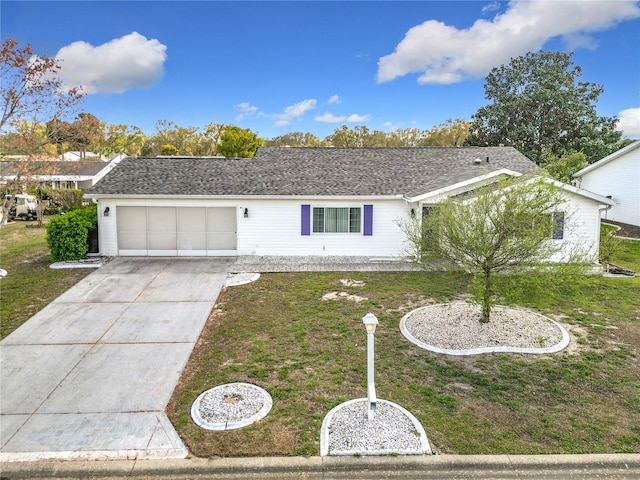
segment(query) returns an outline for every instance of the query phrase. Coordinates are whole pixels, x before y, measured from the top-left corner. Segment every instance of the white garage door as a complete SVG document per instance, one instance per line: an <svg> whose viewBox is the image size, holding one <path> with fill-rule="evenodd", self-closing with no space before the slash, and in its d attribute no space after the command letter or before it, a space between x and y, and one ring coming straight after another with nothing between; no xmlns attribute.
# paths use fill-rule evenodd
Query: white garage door
<svg viewBox="0 0 640 480"><path fill-rule="evenodd" d="M118 206L117 211L118 245L120 255L181 256L216 256L236 254L236 209L232 207L148 207Z"/></svg>

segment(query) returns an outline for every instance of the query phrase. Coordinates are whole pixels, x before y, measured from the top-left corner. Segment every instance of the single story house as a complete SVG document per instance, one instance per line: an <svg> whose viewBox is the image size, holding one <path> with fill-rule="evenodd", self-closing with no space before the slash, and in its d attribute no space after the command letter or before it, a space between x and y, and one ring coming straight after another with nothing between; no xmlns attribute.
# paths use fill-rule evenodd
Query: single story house
<svg viewBox="0 0 640 480"><path fill-rule="evenodd" d="M9 160L0 162L0 180L4 183L18 179L26 179L44 184L54 189L87 189L95 184L100 180L115 166L117 162L90 161L67 161L45 160Z"/></svg>
<svg viewBox="0 0 640 480"><path fill-rule="evenodd" d="M536 165L512 147L319 148L261 147L253 159L181 158L126 158L85 194L98 201L100 248L102 255L232 256L242 255L403 257L407 239L398 221L421 215L422 209L439 200L442 196L466 192L504 176L536 172ZM611 203L608 199L566 185L565 193L573 224L559 240L570 246L586 246L592 260L597 261L600 208Z"/></svg>
<svg viewBox="0 0 640 480"><path fill-rule="evenodd" d="M613 199L614 203L610 209L602 211L602 218L631 225L640 226L640 141L636 141L575 173L574 178L574 184L579 187Z"/></svg>

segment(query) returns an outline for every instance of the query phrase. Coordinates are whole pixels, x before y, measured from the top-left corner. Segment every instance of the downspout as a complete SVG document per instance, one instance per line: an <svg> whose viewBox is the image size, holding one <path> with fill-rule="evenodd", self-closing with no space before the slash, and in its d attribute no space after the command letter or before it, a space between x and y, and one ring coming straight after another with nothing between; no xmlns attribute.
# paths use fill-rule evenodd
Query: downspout
<svg viewBox="0 0 640 480"><path fill-rule="evenodd" d="M608 211L611 207L611 205L607 205L603 207L599 207L598 212L598 223L597 221L598 228L596 236L596 250L597 260L599 264L600 262L600 236L601 226L602 214L600 214L604 211ZM610 199L610 196L606 197ZM608 271L608 267L607 265L607 269Z"/></svg>

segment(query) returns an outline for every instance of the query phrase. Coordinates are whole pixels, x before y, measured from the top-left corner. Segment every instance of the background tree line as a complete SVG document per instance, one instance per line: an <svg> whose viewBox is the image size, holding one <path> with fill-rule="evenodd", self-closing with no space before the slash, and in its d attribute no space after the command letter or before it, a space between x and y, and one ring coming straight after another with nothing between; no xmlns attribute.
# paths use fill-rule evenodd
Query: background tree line
<svg viewBox="0 0 640 480"><path fill-rule="evenodd" d="M154 134L146 135L139 127L120 124L108 125L89 113L81 113L71 122L55 119L42 124L22 120L14 123L12 130L0 136L3 155L27 155L46 156L60 155L66 151L92 152L107 155L119 153L135 156L176 155L183 156L252 156L258 146L325 147L398 147L431 146L461 146L469 133L469 122L462 119L449 120L428 130L415 128L399 129L389 132L371 130L366 126L349 127L345 125L335 129L333 133L322 139L311 133L293 132L269 139L263 139L249 129L218 123L210 123L201 128L194 126L184 127L167 120L160 120L156 123Z"/></svg>
<svg viewBox="0 0 640 480"><path fill-rule="evenodd" d="M501 146L512 146L562 181L569 181L574 172L630 143L616 130L617 118L599 116L596 112L597 100L604 90L602 85L581 81L582 69L572 62L572 53L548 52L527 53L493 69L485 79L485 97L490 103L478 109L470 119L450 119L428 130L409 128L390 131L371 130L366 126L341 126L322 139L309 132L292 132L269 139L260 138L256 132L233 125L212 122L203 127L178 125L168 120L158 120L153 134L148 135L135 125L118 124L108 125L86 111L69 121L85 95L81 89L64 90L54 72L61 67L53 58L34 55L29 45L20 49L17 41L9 39L0 44L0 73L3 79L0 89L2 104L0 123L0 155L48 156L59 155L68 150L106 154L124 153L133 156L154 156L158 155L252 157L259 146L332 147Z"/></svg>

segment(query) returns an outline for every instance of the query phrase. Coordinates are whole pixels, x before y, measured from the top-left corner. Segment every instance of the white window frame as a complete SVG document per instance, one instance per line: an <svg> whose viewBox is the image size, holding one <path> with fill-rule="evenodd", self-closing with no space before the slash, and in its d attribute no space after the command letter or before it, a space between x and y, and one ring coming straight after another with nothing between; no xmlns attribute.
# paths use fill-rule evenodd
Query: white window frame
<svg viewBox="0 0 640 480"><path fill-rule="evenodd" d="M362 234L363 230L363 206L355 206L340 206L336 207L332 206L312 206L311 211L311 234L327 234L331 235L336 234ZM327 231L327 224L328 218L326 214L326 209L333 209L337 210L346 208L348 217L347 220L347 231ZM322 231L317 230L316 213L317 210L322 210L323 220L322 227ZM351 229L357 225L352 224L355 220L352 216L353 209L358 211L357 217L358 216L357 230L353 230Z"/></svg>

